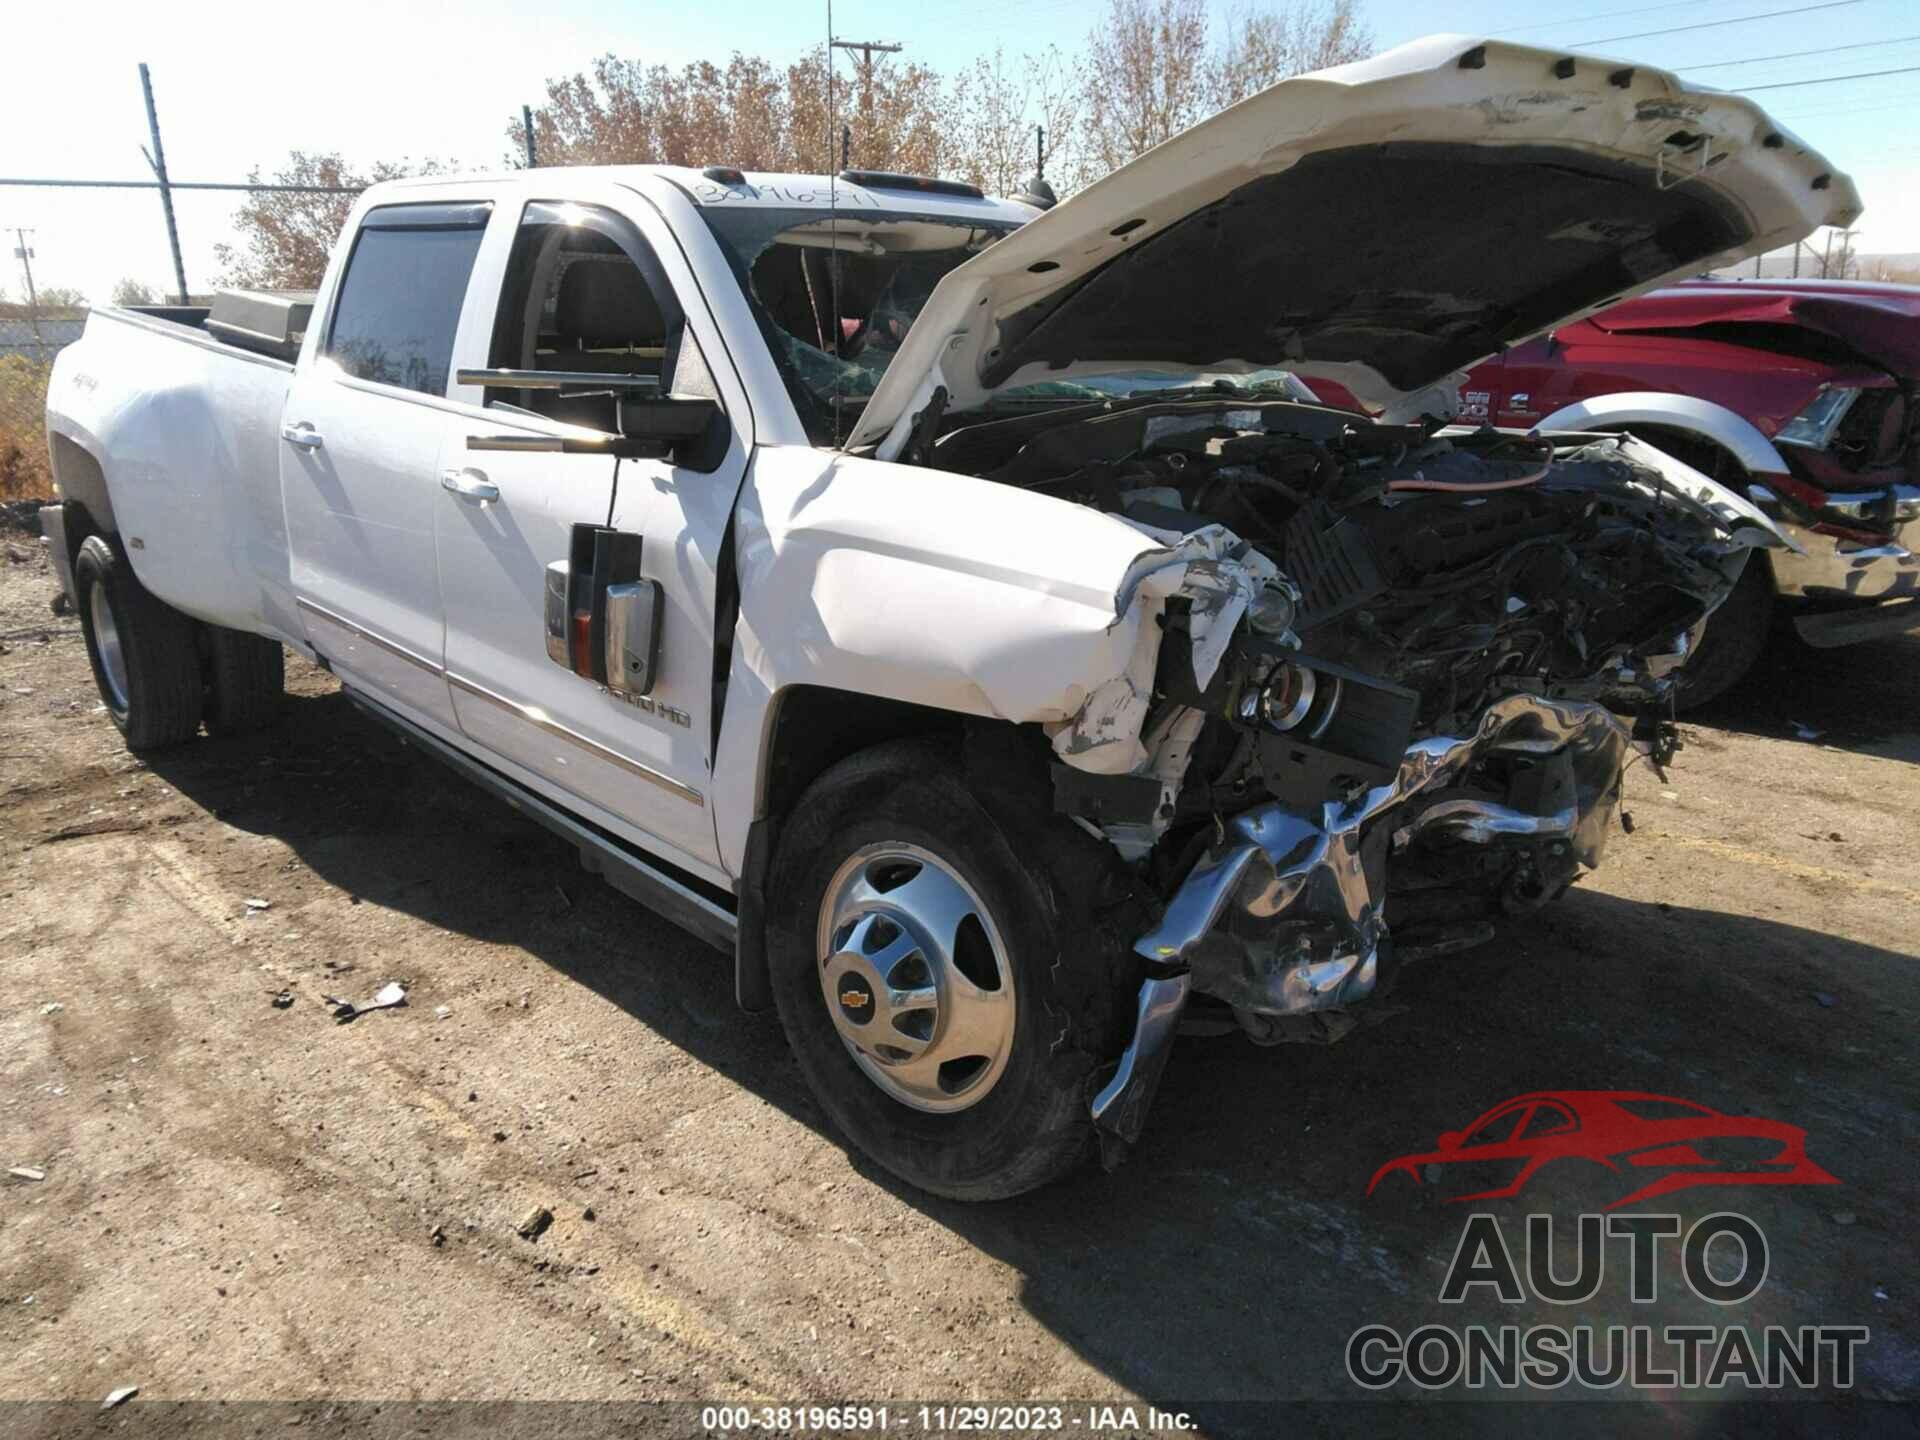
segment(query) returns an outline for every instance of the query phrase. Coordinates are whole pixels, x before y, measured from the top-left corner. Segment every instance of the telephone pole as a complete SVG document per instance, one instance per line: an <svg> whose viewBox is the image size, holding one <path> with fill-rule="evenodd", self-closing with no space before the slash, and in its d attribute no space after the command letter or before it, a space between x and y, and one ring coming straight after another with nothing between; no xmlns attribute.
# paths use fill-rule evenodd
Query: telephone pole
<svg viewBox="0 0 1920 1440"><path fill-rule="evenodd" d="M873 57L876 53L883 54L899 53L904 47L898 43L841 40L830 39L830 48L861 53L862 92L860 105L863 141L870 142L874 131L872 107ZM843 169L845 165L844 155L847 149L843 136Z"/></svg>
<svg viewBox="0 0 1920 1440"><path fill-rule="evenodd" d="M38 327L37 298L30 264L34 252L27 239L35 231L29 228L13 227L17 243L14 255L22 264L25 275L30 325L34 334L37 350L42 361L46 359L44 339Z"/></svg>

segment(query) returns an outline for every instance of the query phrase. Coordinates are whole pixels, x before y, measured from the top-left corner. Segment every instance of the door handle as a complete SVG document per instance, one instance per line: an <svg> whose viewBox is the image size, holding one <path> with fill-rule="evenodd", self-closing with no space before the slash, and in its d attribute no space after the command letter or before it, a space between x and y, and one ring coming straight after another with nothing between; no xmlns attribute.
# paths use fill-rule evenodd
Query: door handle
<svg viewBox="0 0 1920 1440"><path fill-rule="evenodd" d="M443 470L440 481L443 488L461 497L486 502L499 500L499 488L488 480L483 472L471 468Z"/></svg>
<svg viewBox="0 0 1920 1440"><path fill-rule="evenodd" d="M294 423L283 423L280 433L283 440L299 448L313 450L320 449L323 443L322 437L315 429L311 423L302 421Z"/></svg>

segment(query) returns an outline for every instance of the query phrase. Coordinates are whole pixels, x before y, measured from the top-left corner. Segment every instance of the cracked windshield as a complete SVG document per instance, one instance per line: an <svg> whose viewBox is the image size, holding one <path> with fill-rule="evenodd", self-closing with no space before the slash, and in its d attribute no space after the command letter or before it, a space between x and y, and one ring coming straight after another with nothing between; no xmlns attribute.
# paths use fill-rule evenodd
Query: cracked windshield
<svg viewBox="0 0 1920 1440"><path fill-rule="evenodd" d="M984 250L1015 228L913 213L866 213L824 218L817 207L731 209L708 205L701 210L753 301L769 346L812 439L836 444L857 419L941 278ZM994 406L1085 402L1223 381L1281 397L1312 400L1311 392L1287 372L1267 369L1236 377L1191 369L1141 369L1006 387L995 394Z"/></svg>

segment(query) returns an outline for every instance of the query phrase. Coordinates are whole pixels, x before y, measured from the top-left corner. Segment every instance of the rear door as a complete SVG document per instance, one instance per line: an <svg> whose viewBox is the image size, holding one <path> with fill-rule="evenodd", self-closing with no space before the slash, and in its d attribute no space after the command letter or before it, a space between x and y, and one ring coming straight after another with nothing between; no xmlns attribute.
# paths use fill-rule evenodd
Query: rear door
<svg viewBox="0 0 1920 1440"><path fill-rule="evenodd" d="M324 332L300 365L288 393L281 430L281 476L294 594L309 641L343 679L416 720L451 730L455 719L443 672L443 625L434 540L452 354L490 211L485 201L385 205L366 212L322 303Z"/></svg>
<svg viewBox="0 0 1920 1440"><path fill-rule="evenodd" d="M457 368L604 375L621 386L599 392L591 380L558 389L456 386L457 413L448 418L435 529L446 623L445 662L459 726L492 763L589 819L714 881L723 881L709 806L716 585L721 545L748 456L744 396L719 389L705 359L719 344L683 258L657 215L630 192L609 187L530 201L498 219L482 267L499 299L490 325L463 332ZM580 525L639 538L639 577L660 587L658 665L648 694L622 695L568 667L565 639L550 647L546 619L549 571L567 564ZM696 464L561 451L562 444L612 435L618 398L666 391L720 398L730 422L722 444Z"/></svg>

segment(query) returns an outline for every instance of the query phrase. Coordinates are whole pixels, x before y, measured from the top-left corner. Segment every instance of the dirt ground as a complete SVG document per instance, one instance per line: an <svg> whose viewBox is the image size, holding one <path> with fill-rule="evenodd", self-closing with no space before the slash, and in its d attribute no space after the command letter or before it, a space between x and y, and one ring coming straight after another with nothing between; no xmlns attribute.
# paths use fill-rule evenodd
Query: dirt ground
<svg viewBox="0 0 1920 1440"><path fill-rule="evenodd" d="M0 1178L0 1399L100 1399L124 1384L157 1399L397 1399L1078 1400L1185 1407L1213 1433L1272 1434L1254 1403L1355 1401L1343 1349L1357 1327L1570 1317L1437 1301L1464 1215L1366 1194L1375 1168L1529 1089L1642 1089L1795 1124L1839 1187L1688 1191L1658 1204L1689 1217L1738 1208L1769 1237L1769 1271L1746 1324L1869 1324L1856 1394L1891 1401L1920 1397L1920 1268L1914 1248L1920 921L1920 639L1819 654L1783 641L1744 688L1695 725L1668 784L1639 764L1628 781L1634 828L1564 902L1481 951L1411 969L1386 1018L1331 1047L1260 1049L1238 1039L1180 1041L1144 1140L1124 1165L997 1206L961 1207L908 1190L848 1152L803 1088L775 1021L736 1012L726 960L582 874L569 849L362 718L325 674L293 662L287 719L270 734L133 760L97 703L76 622L49 614L53 580L36 539L11 533L0 579L0 1166L44 1170L44 1179ZM1675 1285L1637 1310L1614 1273L1582 1321L1729 1323ZM321 993L365 998L394 978L411 987L407 1006L336 1025ZM1320 1411L1319 1429L1377 1429L1379 1404ZM1420 1413L1446 1410L1403 1382L1389 1397ZM535 1205L556 1217L536 1241L514 1231ZM1517 1228L1526 1200L1488 1203ZM1620 1198L1595 1188L1561 1214Z"/></svg>

